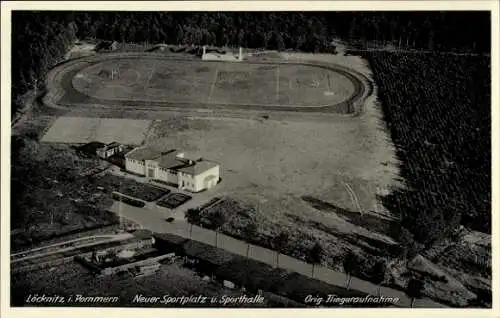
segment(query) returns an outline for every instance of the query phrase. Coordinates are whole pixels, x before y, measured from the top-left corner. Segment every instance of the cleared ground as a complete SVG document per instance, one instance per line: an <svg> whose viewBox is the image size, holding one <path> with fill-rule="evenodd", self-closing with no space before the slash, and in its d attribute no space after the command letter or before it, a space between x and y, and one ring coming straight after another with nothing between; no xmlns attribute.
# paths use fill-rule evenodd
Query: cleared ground
<svg viewBox="0 0 500 318"><path fill-rule="evenodd" d="M264 121L238 119L202 118L183 118L171 117L173 119L154 123L146 143L160 149L176 148L185 150L187 154L195 158L202 157L222 163L224 184L230 189L245 187L253 184L269 189L262 191L277 193L293 193L297 195L324 195L335 201L340 200L349 203L346 207L355 211L356 207L350 204L350 196L345 187L344 182L351 183L361 198L361 204L365 210L375 210L373 198L376 187L369 181L379 182L380 175L377 169L383 161L390 160L382 152L367 133L364 127L348 122L338 121L334 123L319 122L283 122L270 120ZM372 197L365 200L368 195Z"/></svg>
<svg viewBox="0 0 500 318"><path fill-rule="evenodd" d="M58 117L42 138L42 142L79 143L84 143L92 141L99 141L105 143L109 143L115 141L126 144L135 145L139 145L143 140L151 123L150 120L121 119L115 118L80 117Z"/></svg>

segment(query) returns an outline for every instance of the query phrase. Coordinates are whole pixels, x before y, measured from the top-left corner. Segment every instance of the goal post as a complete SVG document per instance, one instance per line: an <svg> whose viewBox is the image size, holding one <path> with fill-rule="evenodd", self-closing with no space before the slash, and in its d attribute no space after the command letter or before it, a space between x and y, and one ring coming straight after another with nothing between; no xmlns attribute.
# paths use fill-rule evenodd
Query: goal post
<svg viewBox="0 0 500 318"><path fill-rule="evenodd" d="M112 69L111 72L111 80L118 79L120 76L119 69Z"/></svg>

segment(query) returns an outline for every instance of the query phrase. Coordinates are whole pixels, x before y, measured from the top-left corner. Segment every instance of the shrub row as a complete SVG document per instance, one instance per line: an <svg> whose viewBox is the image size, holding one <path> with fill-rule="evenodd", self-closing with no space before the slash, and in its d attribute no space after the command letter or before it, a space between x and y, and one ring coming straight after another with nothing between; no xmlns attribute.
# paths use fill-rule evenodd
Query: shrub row
<svg viewBox="0 0 500 318"><path fill-rule="evenodd" d="M121 195L117 193L113 193L112 196L114 200L122 202L132 206L138 207L142 207L141 208L145 206L145 202L137 200Z"/></svg>

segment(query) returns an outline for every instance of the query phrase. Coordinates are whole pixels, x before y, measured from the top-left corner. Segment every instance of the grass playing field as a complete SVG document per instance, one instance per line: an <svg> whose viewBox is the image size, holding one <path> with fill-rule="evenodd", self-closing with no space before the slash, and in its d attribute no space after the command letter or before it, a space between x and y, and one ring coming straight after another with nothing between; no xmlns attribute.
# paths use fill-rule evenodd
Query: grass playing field
<svg viewBox="0 0 500 318"><path fill-rule="evenodd" d="M64 107L101 106L118 109L124 106L161 109L165 107L237 109L348 113L353 111L353 105L365 96L368 89L363 76L347 68L329 63L307 63L302 61L250 62L235 63L212 61L204 61L192 58L169 58L162 56L142 54L136 55L122 54L110 56L97 56L81 59L76 62L62 65L51 72L49 89L53 94L51 103Z"/></svg>

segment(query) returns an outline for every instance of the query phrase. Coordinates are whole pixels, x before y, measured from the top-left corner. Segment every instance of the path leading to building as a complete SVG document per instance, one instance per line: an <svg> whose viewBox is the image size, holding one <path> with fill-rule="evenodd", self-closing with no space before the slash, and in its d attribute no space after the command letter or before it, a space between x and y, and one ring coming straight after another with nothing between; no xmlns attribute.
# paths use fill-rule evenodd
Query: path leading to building
<svg viewBox="0 0 500 318"><path fill-rule="evenodd" d="M177 220L171 223L165 221L165 212L151 208L139 208L128 205L121 202L115 202L110 208L111 211L135 222L147 229L159 233L169 233L200 242L223 249L229 252L249 258L275 267L279 267L285 269L310 277L341 288L345 288L346 278L345 273L334 271L328 268L318 266L314 266L314 272L312 265L297 259L281 254L277 257L277 252L241 241L220 233L193 225L181 220ZM373 283L352 277L350 289L372 295L378 295L378 287ZM380 291L382 296L387 297L398 297L399 301L396 306L405 308L410 306L411 300L404 292L386 287L382 287ZM442 308L446 306L433 301L427 298L422 298L415 301L414 307L427 308Z"/></svg>

